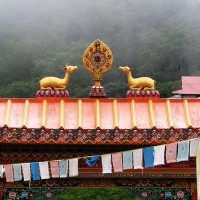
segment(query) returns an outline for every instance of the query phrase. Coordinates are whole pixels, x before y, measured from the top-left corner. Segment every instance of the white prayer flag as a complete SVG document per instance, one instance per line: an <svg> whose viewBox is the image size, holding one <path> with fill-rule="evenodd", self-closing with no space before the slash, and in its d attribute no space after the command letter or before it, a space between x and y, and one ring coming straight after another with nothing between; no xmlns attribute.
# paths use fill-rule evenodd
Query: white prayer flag
<svg viewBox="0 0 200 200"><path fill-rule="evenodd" d="M41 179L49 179L50 177L49 172L49 168L48 161L44 161L46 162L39 162L40 173Z"/></svg>
<svg viewBox="0 0 200 200"><path fill-rule="evenodd" d="M24 181L30 181L31 179L30 164L31 163L24 163L20 164L22 165L22 170Z"/></svg>
<svg viewBox="0 0 200 200"><path fill-rule="evenodd" d="M0 165L0 176L2 179L5 171L5 170L3 165Z"/></svg>
<svg viewBox="0 0 200 200"><path fill-rule="evenodd" d="M165 164L165 158L164 160L165 156L165 145L162 145L158 146L154 146L154 166L157 165L161 165Z"/></svg>
<svg viewBox="0 0 200 200"><path fill-rule="evenodd" d="M78 175L78 158L73 158L75 159L69 159L69 177L79 176Z"/></svg>
<svg viewBox="0 0 200 200"><path fill-rule="evenodd" d="M101 155L102 163L102 172L103 174L108 173L112 173L111 157L111 154L107 154L105 155Z"/></svg>
<svg viewBox="0 0 200 200"><path fill-rule="evenodd" d="M197 138L195 139L190 140L190 157L196 157L197 153L198 141L200 140Z"/></svg>
<svg viewBox="0 0 200 200"><path fill-rule="evenodd" d="M133 150L133 161L134 169L143 169L143 154L142 149L135 149L137 150Z"/></svg>

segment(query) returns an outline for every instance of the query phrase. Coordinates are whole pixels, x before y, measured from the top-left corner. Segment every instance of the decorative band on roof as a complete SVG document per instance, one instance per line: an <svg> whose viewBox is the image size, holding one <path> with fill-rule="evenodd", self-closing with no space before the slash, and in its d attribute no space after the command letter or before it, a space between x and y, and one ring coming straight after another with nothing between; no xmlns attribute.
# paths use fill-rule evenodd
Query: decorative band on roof
<svg viewBox="0 0 200 200"><path fill-rule="evenodd" d="M0 143L10 143L17 144L15 143L26 144L86 144L107 145L111 144L116 145L149 145L162 144L180 141L181 140L191 139L200 137L200 129L146 129L142 130L134 129L132 130L122 129L109 130L91 129L86 130L78 129L65 130L61 129L56 130L54 129L20 129L4 128L0 128Z"/></svg>

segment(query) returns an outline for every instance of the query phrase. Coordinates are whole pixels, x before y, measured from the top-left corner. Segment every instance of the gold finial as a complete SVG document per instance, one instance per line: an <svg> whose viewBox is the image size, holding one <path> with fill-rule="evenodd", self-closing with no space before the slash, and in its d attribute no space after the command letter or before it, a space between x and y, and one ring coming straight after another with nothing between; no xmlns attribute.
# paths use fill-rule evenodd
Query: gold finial
<svg viewBox="0 0 200 200"><path fill-rule="evenodd" d="M88 70L93 74L94 86L92 87L101 87L102 76L105 72L111 68L113 61L113 56L111 51L108 46L101 41L101 40L98 39L88 46L84 53L83 58L83 63L87 70Z"/></svg>

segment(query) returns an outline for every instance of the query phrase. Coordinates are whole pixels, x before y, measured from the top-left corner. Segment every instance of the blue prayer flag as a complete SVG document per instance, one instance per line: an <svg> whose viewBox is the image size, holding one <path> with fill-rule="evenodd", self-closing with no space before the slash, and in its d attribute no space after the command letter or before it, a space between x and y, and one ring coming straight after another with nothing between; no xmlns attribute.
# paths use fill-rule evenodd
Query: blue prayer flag
<svg viewBox="0 0 200 200"><path fill-rule="evenodd" d="M60 174L60 178L64 178L68 176L68 160L60 160L59 162Z"/></svg>
<svg viewBox="0 0 200 200"><path fill-rule="evenodd" d="M99 158L101 157L97 155L95 156L93 156L89 158L86 160L86 164L89 166L94 166Z"/></svg>
<svg viewBox="0 0 200 200"><path fill-rule="evenodd" d="M21 181L22 179L21 166L21 164L13 164L14 179L16 181Z"/></svg>
<svg viewBox="0 0 200 200"><path fill-rule="evenodd" d="M40 180L40 176L39 163L37 162L32 162L31 164L30 162L31 169L33 180Z"/></svg>
<svg viewBox="0 0 200 200"><path fill-rule="evenodd" d="M143 148L144 162L144 166L148 168L149 167L154 167L154 148L152 147L146 147L148 148Z"/></svg>
<svg viewBox="0 0 200 200"><path fill-rule="evenodd" d="M189 140L185 140L187 141L182 141L178 142L178 149L177 162L184 161L188 161L189 157Z"/></svg>
<svg viewBox="0 0 200 200"><path fill-rule="evenodd" d="M128 151L122 152L123 158L123 169L132 169L133 167L133 157L132 150Z"/></svg>

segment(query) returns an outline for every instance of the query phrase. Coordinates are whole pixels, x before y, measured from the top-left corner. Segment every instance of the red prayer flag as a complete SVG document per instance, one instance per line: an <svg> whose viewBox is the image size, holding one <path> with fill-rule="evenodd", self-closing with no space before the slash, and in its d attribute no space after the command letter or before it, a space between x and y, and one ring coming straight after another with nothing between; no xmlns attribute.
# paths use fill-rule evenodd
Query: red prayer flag
<svg viewBox="0 0 200 200"><path fill-rule="evenodd" d="M51 174L52 178L59 178L59 165L58 161L51 161L50 164Z"/></svg>
<svg viewBox="0 0 200 200"><path fill-rule="evenodd" d="M177 143L169 143L171 144L167 144L166 147L166 162L169 163L176 162L177 161L176 157L177 159Z"/></svg>
<svg viewBox="0 0 200 200"><path fill-rule="evenodd" d="M7 164L9 165L4 165L6 178L6 182L14 182L14 180L13 169L12 164Z"/></svg>
<svg viewBox="0 0 200 200"><path fill-rule="evenodd" d="M121 152L119 153L113 153L112 156L112 162L114 170L114 172L122 172L123 171L122 168L122 156Z"/></svg>

